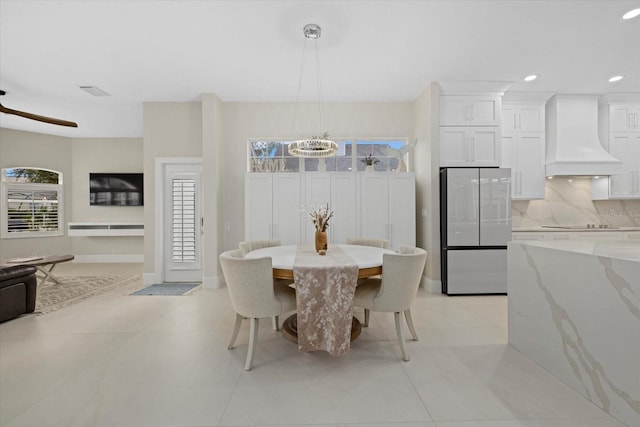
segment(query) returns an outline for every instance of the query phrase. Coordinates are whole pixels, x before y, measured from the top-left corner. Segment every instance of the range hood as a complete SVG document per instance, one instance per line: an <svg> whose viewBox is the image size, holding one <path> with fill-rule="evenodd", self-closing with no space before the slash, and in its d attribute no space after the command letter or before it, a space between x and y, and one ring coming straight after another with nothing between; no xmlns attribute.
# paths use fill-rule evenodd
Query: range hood
<svg viewBox="0 0 640 427"><path fill-rule="evenodd" d="M605 151L598 138L598 97L594 95L555 95L548 101L546 118L547 134L546 176L604 176L622 173L622 162Z"/></svg>

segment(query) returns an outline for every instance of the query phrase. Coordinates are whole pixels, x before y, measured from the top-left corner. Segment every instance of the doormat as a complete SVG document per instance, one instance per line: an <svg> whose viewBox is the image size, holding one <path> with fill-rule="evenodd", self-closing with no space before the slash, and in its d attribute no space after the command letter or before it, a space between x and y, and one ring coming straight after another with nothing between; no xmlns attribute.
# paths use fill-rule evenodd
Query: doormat
<svg viewBox="0 0 640 427"><path fill-rule="evenodd" d="M174 296L178 296L183 295L188 292L199 286L199 284L190 284L180 283L163 283L161 284L154 284L147 287L141 289L130 294L131 295L153 295Z"/></svg>

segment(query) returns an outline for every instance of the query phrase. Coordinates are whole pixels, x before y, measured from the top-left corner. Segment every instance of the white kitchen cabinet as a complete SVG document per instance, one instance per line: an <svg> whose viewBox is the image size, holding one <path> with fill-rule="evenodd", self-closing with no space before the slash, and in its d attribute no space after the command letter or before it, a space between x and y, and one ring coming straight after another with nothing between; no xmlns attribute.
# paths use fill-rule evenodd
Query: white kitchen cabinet
<svg viewBox="0 0 640 427"><path fill-rule="evenodd" d="M440 126L500 126L501 98L499 94L484 94L482 95L444 95L440 96Z"/></svg>
<svg viewBox="0 0 640 427"><path fill-rule="evenodd" d="M506 135L503 135L501 147L502 151L501 160L501 167L511 169L512 187L512 200L521 200L544 199L545 193L545 140L543 132L538 132L524 133L517 132Z"/></svg>
<svg viewBox="0 0 640 427"><path fill-rule="evenodd" d="M501 150L500 147L500 133L498 127L440 127L440 165L444 167L467 166L499 166Z"/></svg>
<svg viewBox="0 0 640 427"><path fill-rule="evenodd" d="M334 212L334 218L329 222L328 235L329 243L345 243L346 239L355 235L356 225L356 177L354 173L347 172L345 173L312 173L304 174L305 186L305 209L309 210L312 206L317 207L329 204L330 209ZM315 230L309 216L305 212L302 223L304 242L313 244Z"/></svg>
<svg viewBox="0 0 640 427"><path fill-rule="evenodd" d="M640 231L629 231L625 232L617 230L609 230L587 231L582 230L578 231L551 231L529 232L520 231L512 232L512 241L519 241L544 240L549 241L577 241L584 240L607 241L634 240L640 240Z"/></svg>
<svg viewBox="0 0 640 427"><path fill-rule="evenodd" d="M640 132L612 132L609 137L609 153L623 162L623 173L609 176L609 199L640 198Z"/></svg>
<svg viewBox="0 0 640 427"><path fill-rule="evenodd" d="M397 250L401 246L415 246L415 178L413 173L364 173L359 175L359 201L360 237L389 240L392 249Z"/></svg>
<svg viewBox="0 0 640 427"><path fill-rule="evenodd" d="M584 240L607 241L615 241L623 239L623 233L618 231L583 231L579 232L575 232L571 233L571 240Z"/></svg>
<svg viewBox="0 0 640 427"><path fill-rule="evenodd" d="M300 242L301 208L301 196L300 173L248 173L245 180L245 240L279 239L283 244L296 244Z"/></svg>
<svg viewBox="0 0 640 427"><path fill-rule="evenodd" d="M624 232L623 233L623 239L626 240L636 241L640 241L640 231L626 231Z"/></svg>
<svg viewBox="0 0 640 427"><path fill-rule="evenodd" d="M640 104L623 104L613 103L609 105L609 132L628 131L640 131Z"/></svg>
<svg viewBox="0 0 640 427"><path fill-rule="evenodd" d="M502 107L502 134L507 135L519 132L545 132L545 108L544 104L521 104L505 103Z"/></svg>
<svg viewBox="0 0 640 427"><path fill-rule="evenodd" d="M514 241L542 241L546 240L548 233L544 232L539 233L531 232L520 232L512 231L511 240Z"/></svg>

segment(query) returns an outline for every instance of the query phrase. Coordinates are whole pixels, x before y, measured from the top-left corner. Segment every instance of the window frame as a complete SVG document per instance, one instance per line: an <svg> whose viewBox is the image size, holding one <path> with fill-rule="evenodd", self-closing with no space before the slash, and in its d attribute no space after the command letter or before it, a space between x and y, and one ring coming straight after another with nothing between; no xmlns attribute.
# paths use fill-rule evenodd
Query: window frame
<svg viewBox="0 0 640 427"><path fill-rule="evenodd" d="M281 150L284 154L286 150L286 143L293 141L293 139L281 138L251 138L247 140L247 163L246 172L251 173L315 173L323 171L311 170L306 170L305 165L305 158L297 158L299 161L299 170L280 170L277 166L272 168L264 167L260 170L256 170L255 163L256 157L252 156L252 144L256 142L277 143L283 144ZM378 137L374 138L343 138L333 139L339 144L345 144L347 143L351 145L351 169L347 171L326 170L326 172L356 173L364 171L365 167L360 165L362 156L359 156L358 149L359 143L392 142L402 142L404 146L409 144L409 138L405 137L391 138ZM379 170L375 166L373 172L393 172L396 170ZM274 157L273 160L291 158L285 155L280 157ZM408 153L404 155L404 161L408 166ZM322 158L314 158L318 161ZM324 159L331 159L331 156ZM391 156L385 156L391 159Z"/></svg>
<svg viewBox="0 0 640 427"><path fill-rule="evenodd" d="M0 236L4 239L27 238L54 237L65 236L64 223L64 196L63 175L61 172L49 169L32 167L10 167L1 169L2 205L2 210L0 218L1 233ZM54 230L39 230L9 231L9 195L11 191L26 192L49 191L57 192L57 228ZM6 171L14 169L27 169L40 170L57 173L58 177L58 184L43 183L11 182L7 181ZM33 200L30 204L34 204Z"/></svg>

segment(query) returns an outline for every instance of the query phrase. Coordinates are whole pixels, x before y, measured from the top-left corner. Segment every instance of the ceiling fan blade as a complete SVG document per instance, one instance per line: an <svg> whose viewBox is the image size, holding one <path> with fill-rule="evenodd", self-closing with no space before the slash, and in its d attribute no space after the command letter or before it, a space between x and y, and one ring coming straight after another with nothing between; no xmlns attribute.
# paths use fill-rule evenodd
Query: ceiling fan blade
<svg viewBox="0 0 640 427"><path fill-rule="evenodd" d="M34 120L46 123L64 126L71 127L78 127L77 123L69 121L58 119L48 117L29 113L25 112L4 107L0 103L0 112L8 114L15 115Z"/></svg>

